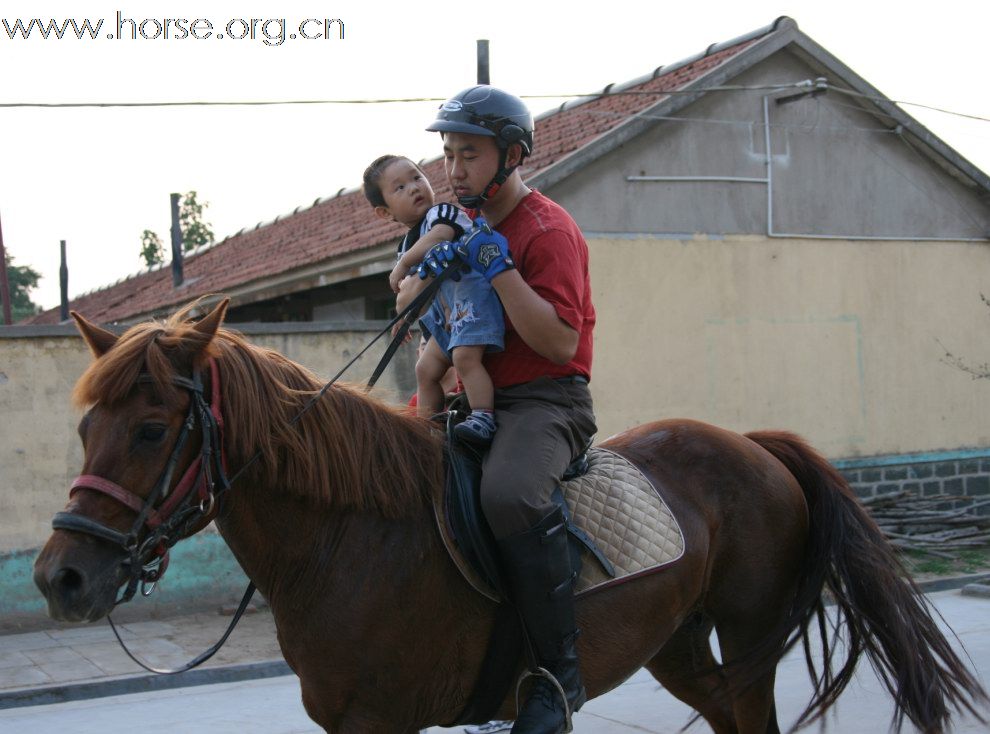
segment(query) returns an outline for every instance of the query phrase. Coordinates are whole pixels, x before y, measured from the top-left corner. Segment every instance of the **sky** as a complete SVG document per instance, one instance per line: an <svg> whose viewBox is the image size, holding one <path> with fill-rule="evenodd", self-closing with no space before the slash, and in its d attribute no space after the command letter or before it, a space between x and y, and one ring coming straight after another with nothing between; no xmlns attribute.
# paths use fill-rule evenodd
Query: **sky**
<svg viewBox="0 0 990 734"><path fill-rule="evenodd" d="M70 298L141 271L140 235L150 228L168 242L170 192L197 191L218 240L359 184L364 166L387 151L423 160L440 154L439 136L425 131L440 101L368 104L59 108L2 106L27 103L345 100L446 98L475 82L476 38L490 39L492 83L520 95L546 95L526 102L536 114L556 105L566 96L587 93L629 80L766 25L783 14L888 97L990 119L990 86L984 73L990 3L956 0L910 6L836 0L831 3L711 0L701 3L617 0L610 2L507 0L486 4L360 2L181 0L38 2L6 0L0 8L0 221L4 243L15 264L32 266L44 276L32 299L46 308L59 304L59 240L67 240ZM980 169L990 172L990 123L907 106L903 108ZM97 40L56 36L9 39L6 28L33 20L104 20ZM194 30L174 19L202 20Z"/></svg>

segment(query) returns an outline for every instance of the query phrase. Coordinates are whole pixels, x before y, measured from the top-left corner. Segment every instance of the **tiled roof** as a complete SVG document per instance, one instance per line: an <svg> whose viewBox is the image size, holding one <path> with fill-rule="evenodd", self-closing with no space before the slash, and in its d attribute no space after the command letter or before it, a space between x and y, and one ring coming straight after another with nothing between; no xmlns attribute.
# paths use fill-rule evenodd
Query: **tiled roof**
<svg viewBox="0 0 990 734"><path fill-rule="evenodd" d="M331 198L317 201L313 206L233 236L202 251L185 255L183 285L174 289L169 266L135 275L102 289L71 299L70 307L96 322L109 323L172 308L205 294L242 289L280 274L290 279L293 272L327 263L328 271L334 258L379 245L402 234L402 228L372 217L361 190L344 191ZM752 34L741 41L654 74L646 80L619 87L625 93L608 93L570 104L539 118L536 125L536 143L534 155L526 161L523 177L529 179L612 130L633 115L654 105L664 97L650 92L679 89L694 82L761 38ZM451 191L445 177L440 157L422 166L431 182L436 182L437 200L451 200ZM39 324L59 322L58 307L21 322Z"/></svg>

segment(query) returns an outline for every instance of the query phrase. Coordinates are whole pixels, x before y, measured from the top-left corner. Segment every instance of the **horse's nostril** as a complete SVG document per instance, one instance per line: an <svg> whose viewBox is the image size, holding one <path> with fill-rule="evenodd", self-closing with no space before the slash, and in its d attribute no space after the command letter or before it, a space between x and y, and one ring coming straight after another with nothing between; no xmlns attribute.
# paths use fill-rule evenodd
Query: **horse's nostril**
<svg viewBox="0 0 990 734"><path fill-rule="evenodd" d="M71 592L79 590L83 585L83 577L79 572L72 568L60 568L52 578L52 586L64 592Z"/></svg>

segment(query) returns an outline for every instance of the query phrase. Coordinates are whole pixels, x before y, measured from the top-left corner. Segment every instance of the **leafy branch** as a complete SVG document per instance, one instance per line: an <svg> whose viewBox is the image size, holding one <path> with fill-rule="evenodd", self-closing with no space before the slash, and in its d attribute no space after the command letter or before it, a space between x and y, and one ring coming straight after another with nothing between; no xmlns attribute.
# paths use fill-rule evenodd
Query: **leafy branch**
<svg viewBox="0 0 990 734"><path fill-rule="evenodd" d="M970 375L974 380L979 379L990 379L990 363L986 362L975 366L971 365L961 358L954 354L937 338L935 340L945 353L940 361ZM983 303L990 308L990 300L981 292L980 297Z"/></svg>
<svg viewBox="0 0 990 734"><path fill-rule="evenodd" d="M200 246L213 244L215 238L210 224L203 222L204 211L209 206L208 202L200 203L197 198L197 192L193 190L186 193L180 202L179 215L180 230L182 234L183 251L187 252ZM161 264L165 261L165 248L160 237L153 230L145 229L141 236L141 250L140 254L148 267Z"/></svg>

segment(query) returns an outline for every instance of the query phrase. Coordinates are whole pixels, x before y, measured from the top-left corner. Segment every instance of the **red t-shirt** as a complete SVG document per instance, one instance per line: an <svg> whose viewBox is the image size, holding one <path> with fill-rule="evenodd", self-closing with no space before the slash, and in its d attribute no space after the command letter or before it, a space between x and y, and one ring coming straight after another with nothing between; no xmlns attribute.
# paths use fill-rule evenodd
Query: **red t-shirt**
<svg viewBox="0 0 990 734"><path fill-rule="evenodd" d="M590 379L593 347L592 337L596 316L591 297L588 247L583 235L575 222L563 208L537 191L531 191L495 229L507 238L515 265L525 282L539 295L553 305L559 317L579 333L576 355L568 364L559 365L539 355L525 343L515 330L508 316L505 317L505 347L503 351L485 354L484 364L496 388L528 382L542 376L557 377L580 375Z"/></svg>

